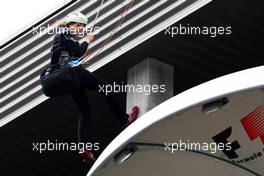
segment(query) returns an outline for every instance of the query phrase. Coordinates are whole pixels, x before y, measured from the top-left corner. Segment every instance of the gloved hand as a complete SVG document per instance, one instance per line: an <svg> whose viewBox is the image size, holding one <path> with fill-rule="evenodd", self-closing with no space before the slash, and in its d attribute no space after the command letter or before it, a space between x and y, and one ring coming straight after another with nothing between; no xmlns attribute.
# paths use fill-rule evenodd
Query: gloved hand
<svg viewBox="0 0 264 176"><path fill-rule="evenodd" d="M72 67L75 67L79 65L80 63L80 61L76 60L72 60L66 63Z"/></svg>

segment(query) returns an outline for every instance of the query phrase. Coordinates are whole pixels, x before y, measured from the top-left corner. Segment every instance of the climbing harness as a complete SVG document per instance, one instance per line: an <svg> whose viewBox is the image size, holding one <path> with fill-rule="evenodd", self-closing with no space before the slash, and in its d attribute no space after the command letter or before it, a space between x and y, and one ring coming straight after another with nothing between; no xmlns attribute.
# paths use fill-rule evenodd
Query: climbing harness
<svg viewBox="0 0 264 176"><path fill-rule="evenodd" d="M79 87L80 87L75 74L75 70L76 68L67 67L56 69L51 69L50 67L41 72L40 78L40 82L42 87L42 90L45 95L49 97L57 97L62 96L71 92L73 92L79 89Z"/></svg>
<svg viewBox="0 0 264 176"><path fill-rule="evenodd" d="M40 83L42 87L42 90L45 95L49 97L58 97L75 91L79 89L80 87L79 83L77 79L77 70L81 69L81 67L73 67L65 62L62 61L66 61L70 60L70 62L74 62L74 60L70 59L69 53L64 51L65 52L62 52L60 60L62 63L58 65L52 66L50 66L43 70L40 75Z"/></svg>

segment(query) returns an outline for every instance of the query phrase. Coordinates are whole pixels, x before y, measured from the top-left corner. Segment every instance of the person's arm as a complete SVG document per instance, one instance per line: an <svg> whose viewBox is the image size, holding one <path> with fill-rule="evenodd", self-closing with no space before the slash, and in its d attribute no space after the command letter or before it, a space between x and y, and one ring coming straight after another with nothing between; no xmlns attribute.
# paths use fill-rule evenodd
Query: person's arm
<svg viewBox="0 0 264 176"><path fill-rule="evenodd" d="M86 51L89 45L90 44L86 41L82 42L81 44L76 40L74 40L70 38L65 34L62 34L61 39L63 43L69 52L74 54L74 56L79 57L81 57Z"/></svg>

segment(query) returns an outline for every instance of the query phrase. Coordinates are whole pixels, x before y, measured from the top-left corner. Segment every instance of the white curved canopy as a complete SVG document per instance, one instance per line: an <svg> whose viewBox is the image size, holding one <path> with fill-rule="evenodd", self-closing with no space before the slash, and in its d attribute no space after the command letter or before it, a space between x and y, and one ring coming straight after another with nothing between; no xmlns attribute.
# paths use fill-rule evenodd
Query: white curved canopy
<svg viewBox="0 0 264 176"><path fill-rule="evenodd" d="M219 78L200 85L184 92L168 100L146 113L115 138L102 153L88 173L87 176L99 174L102 176L111 174L116 176L127 175L125 176L136 175L165 175L224 175L264 175L263 144L261 136L264 130L256 129L262 132L254 139L250 139L246 126L241 123L251 112L264 103L264 80L262 75L264 75L264 66L261 66L225 76ZM174 152L173 154L165 150L164 144L181 140L186 142L211 143L215 142L212 138L224 131L230 134L225 138L230 143L238 141L240 147L234 150L237 156L230 159L221 151L212 152L212 150L208 151L196 151ZM121 165L115 162L113 158L129 144L138 147L133 156L127 160ZM211 113L207 113L201 110L203 106L210 107L210 102L215 102L223 98L227 98L229 102L221 108ZM258 114L257 118L264 121L263 116ZM250 130L255 130L252 126Z"/></svg>

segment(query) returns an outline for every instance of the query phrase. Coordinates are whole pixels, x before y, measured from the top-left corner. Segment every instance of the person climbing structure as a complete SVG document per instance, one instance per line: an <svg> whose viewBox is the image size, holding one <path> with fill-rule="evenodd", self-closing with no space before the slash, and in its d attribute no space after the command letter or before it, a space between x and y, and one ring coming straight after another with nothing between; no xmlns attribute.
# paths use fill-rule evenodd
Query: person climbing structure
<svg viewBox="0 0 264 176"><path fill-rule="evenodd" d="M100 93L99 89L100 85L107 85L108 83L100 78L96 75L85 69L80 62L79 58L83 56L86 52L90 43L92 42L94 38L93 34L89 34L84 38L84 42L80 43L78 42L77 37L83 34L84 29L88 22L87 18L80 12L71 12L65 19L60 27L64 26L54 37L52 46L51 51L51 60L50 64L52 68L49 74L49 86L53 88L56 93L61 95L59 91L69 93L72 98L77 106L79 111L81 115L80 116L78 130L78 142L85 142L87 138L86 130L90 112L89 99L86 94L84 90L89 90L97 92L104 97L108 105L114 116L118 121L122 130L127 127L136 120L140 109L136 106L134 106L128 115L121 107L119 103L116 99L114 93L107 93L109 94ZM61 76L57 76L52 70L62 70L64 69L69 71L70 75L74 81L69 85L74 88L69 88L67 84L58 84L58 82L62 80L61 78L65 76L63 71L59 72ZM92 152L93 151L86 150L80 154L84 161L90 161L94 162L96 158Z"/></svg>

